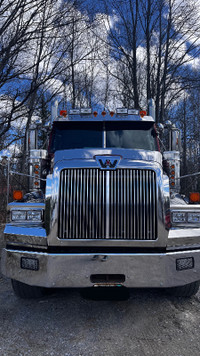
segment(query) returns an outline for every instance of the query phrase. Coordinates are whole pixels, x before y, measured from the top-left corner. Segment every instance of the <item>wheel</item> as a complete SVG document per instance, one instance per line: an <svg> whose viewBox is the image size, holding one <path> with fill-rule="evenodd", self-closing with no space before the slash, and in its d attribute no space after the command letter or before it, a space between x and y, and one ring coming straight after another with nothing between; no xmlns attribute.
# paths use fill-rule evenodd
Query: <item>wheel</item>
<svg viewBox="0 0 200 356"><path fill-rule="evenodd" d="M34 299L43 297L46 293L46 288L34 286L31 286L16 280L11 279L13 280L11 280L13 290L16 295L17 296L24 299Z"/></svg>
<svg viewBox="0 0 200 356"><path fill-rule="evenodd" d="M169 294L174 296L177 297L189 297L193 296L198 292L200 283L199 281L198 281L182 286L178 287L168 288L167 290Z"/></svg>

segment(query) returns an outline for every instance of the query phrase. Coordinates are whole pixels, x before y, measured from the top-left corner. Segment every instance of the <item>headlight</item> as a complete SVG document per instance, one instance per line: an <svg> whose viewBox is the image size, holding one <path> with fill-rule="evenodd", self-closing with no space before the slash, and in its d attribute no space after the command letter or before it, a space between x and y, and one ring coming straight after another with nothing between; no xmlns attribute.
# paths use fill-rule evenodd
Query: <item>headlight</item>
<svg viewBox="0 0 200 356"><path fill-rule="evenodd" d="M200 223L200 213L188 213L188 223Z"/></svg>
<svg viewBox="0 0 200 356"><path fill-rule="evenodd" d="M11 210L11 220L17 222L41 222L42 220L43 215L43 211L40 209L36 209L38 210Z"/></svg>
<svg viewBox="0 0 200 356"><path fill-rule="evenodd" d="M42 212L40 210L37 210L33 211L27 211L27 220L30 221L41 221L42 219Z"/></svg>
<svg viewBox="0 0 200 356"><path fill-rule="evenodd" d="M13 210L11 213L11 217L12 221L25 221L26 219L26 211L20 210Z"/></svg>
<svg viewBox="0 0 200 356"><path fill-rule="evenodd" d="M172 211L172 221L174 224L178 224L180 225L181 223L184 224L185 227L187 223L189 227L189 223L191 228L192 224L193 224L194 227L195 224L198 225L200 224L200 212L184 211Z"/></svg>
<svg viewBox="0 0 200 356"><path fill-rule="evenodd" d="M172 215L172 220L174 223L185 222L186 222L186 213L182 212L173 212Z"/></svg>

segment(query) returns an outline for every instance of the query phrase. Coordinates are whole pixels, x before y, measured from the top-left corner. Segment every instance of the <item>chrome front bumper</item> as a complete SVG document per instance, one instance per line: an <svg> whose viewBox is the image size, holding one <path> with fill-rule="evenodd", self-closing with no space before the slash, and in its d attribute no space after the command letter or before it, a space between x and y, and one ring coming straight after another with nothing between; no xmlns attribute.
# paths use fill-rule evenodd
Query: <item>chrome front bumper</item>
<svg viewBox="0 0 200 356"><path fill-rule="evenodd" d="M43 252L35 252L7 249L3 249L2 256L2 273L8 277L32 285L48 287L89 287L95 285L91 280L91 275L124 275L125 280L122 284L127 287L137 287L141 288L148 287L170 287L183 285L200 280L200 249L194 250L187 250L179 252L155 253L110 254L93 254L89 253L81 254L58 254ZM21 267L21 257L37 259L39 267L38 271L23 269ZM190 269L177 271L176 266L176 259L190 258L194 258L194 267Z"/></svg>

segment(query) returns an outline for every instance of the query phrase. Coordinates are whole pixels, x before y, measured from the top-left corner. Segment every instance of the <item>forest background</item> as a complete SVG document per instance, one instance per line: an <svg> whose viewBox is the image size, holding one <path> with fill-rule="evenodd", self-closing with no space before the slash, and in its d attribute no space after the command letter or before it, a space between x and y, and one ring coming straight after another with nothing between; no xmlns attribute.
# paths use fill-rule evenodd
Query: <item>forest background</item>
<svg viewBox="0 0 200 356"><path fill-rule="evenodd" d="M7 164L4 156L10 156L11 168L27 174L26 143L26 133L33 122L40 122L41 126L39 143L41 148L46 148L47 136L46 124L50 121L51 102L58 100L60 109L83 107L91 107L95 109L114 110L121 106L145 109L149 98L154 98L156 105L156 121L162 123L169 119L181 129L182 137L182 162L181 171L182 175L200 171L200 0L100 0L95 2L88 0L0 0L0 149L1 153L0 174L1 211L5 212L6 198ZM194 189L200 191L200 178L196 176L182 182L182 193L186 194ZM23 185L23 178L14 174L11 178L11 187Z"/></svg>

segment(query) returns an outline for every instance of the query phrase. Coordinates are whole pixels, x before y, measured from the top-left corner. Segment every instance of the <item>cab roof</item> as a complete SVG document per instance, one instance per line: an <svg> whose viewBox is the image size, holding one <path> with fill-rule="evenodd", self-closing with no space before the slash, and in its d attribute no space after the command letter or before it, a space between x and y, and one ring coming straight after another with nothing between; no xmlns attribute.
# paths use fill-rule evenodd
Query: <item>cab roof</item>
<svg viewBox="0 0 200 356"><path fill-rule="evenodd" d="M92 114L69 114L65 117L63 116L59 116L53 121L56 122L92 122L90 121L97 122L103 122L118 121L147 122L155 122L155 120L150 116L145 116L141 117L138 113L138 115L126 114L112 114L114 115L107 114L104 116L100 114L99 113L96 117Z"/></svg>

